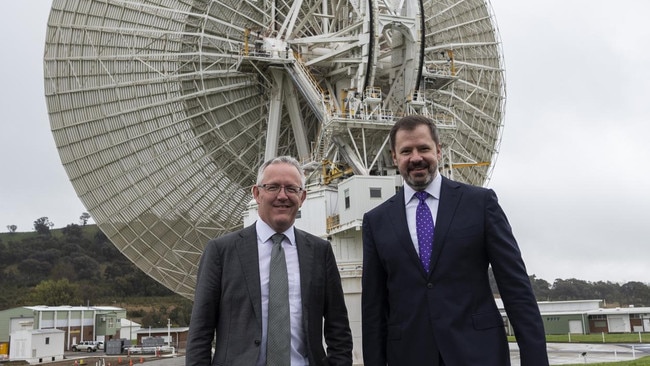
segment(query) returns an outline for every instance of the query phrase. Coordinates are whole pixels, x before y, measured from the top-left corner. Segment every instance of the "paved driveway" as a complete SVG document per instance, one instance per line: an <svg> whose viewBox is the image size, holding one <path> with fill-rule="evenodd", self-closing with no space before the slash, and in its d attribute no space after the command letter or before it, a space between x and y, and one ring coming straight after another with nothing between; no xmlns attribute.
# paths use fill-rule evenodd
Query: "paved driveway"
<svg viewBox="0 0 650 366"><path fill-rule="evenodd" d="M631 360L650 355L650 344L625 344L621 345L603 344L587 344L565 343L549 343L548 348L549 361L551 365L557 365L591 363L619 361ZM148 357L145 366L185 366L185 356L180 356L156 359ZM516 343L510 343L512 366L520 366L519 355L519 351Z"/></svg>
<svg viewBox="0 0 650 366"><path fill-rule="evenodd" d="M549 343L547 346L550 365L562 365L566 364L607 362L633 360L650 354L650 345L646 344L615 345L613 344L588 344L566 343ZM516 343L510 343L512 366L520 366L519 357L519 352Z"/></svg>

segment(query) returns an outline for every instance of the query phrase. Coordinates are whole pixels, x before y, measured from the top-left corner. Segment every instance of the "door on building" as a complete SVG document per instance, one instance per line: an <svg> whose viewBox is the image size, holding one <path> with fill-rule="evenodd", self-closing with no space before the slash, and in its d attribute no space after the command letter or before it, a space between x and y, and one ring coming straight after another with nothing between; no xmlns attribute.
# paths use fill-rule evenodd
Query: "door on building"
<svg viewBox="0 0 650 366"><path fill-rule="evenodd" d="M609 316L608 319L608 332L611 333L620 333L629 332L629 329L626 329L626 325L623 317L619 317Z"/></svg>
<svg viewBox="0 0 650 366"><path fill-rule="evenodd" d="M583 334L583 328L582 321L580 320L569 320L569 332L572 334Z"/></svg>

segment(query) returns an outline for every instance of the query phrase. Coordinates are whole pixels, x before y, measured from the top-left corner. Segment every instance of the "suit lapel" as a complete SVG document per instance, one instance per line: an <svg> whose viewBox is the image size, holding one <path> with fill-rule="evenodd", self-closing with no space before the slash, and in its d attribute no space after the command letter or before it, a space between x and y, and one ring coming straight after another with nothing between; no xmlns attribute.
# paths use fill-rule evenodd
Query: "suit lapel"
<svg viewBox="0 0 650 366"><path fill-rule="evenodd" d="M261 302L260 273L259 275L259 257L257 245L257 236L254 224L240 231L240 237L236 246L245 279L246 287L247 287L257 321L260 329L262 329Z"/></svg>
<svg viewBox="0 0 650 366"><path fill-rule="evenodd" d="M303 318L307 319L305 316L308 310L308 301L310 293L311 283L312 278L311 273L314 263L314 250L313 243L309 240L303 232L294 228L299 263L300 277L301 294L303 313Z"/></svg>
<svg viewBox="0 0 650 366"><path fill-rule="evenodd" d="M435 267L440 257L445 244L445 238L451 225L452 220L461 198L462 194L459 184L444 177L442 177L442 181L440 197L434 233L433 249L431 261L431 274L435 269Z"/></svg>
<svg viewBox="0 0 650 366"><path fill-rule="evenodd" d="M403 250L405 250L412 261L414 266L418 268L423 276L427 276L421 263L410 234L406 217L404 190L402 189L398 193L391 198L390 202L392 206L388 211L389 218L396 234L399 242Z"/></svg>

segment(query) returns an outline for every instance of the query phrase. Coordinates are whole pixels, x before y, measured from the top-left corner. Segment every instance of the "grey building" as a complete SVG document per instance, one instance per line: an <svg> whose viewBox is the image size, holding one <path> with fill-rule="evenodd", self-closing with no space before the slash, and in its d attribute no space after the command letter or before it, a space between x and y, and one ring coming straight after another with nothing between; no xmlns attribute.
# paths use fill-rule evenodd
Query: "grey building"
<svg viewBox="0 0 650 366"><path fill-rule="evenodd" d="M120 338L121 319L126 318L126 310L122 308L109 306L46 306L41 305L14 308L0 311L0 344L9 345L0 348L11 348L9 335L15 331L32 329L37 330L58 329L64 331L64 340L65 350L69 350L72 344L83 341L106 341L113 338Z"/></svg>

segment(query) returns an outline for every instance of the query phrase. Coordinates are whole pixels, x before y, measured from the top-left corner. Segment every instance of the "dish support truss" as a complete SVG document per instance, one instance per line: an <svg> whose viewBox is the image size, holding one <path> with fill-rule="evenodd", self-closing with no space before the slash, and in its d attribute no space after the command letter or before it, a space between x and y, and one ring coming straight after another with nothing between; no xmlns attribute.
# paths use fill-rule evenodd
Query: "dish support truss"
<svg viewBox="0 0 650 366"><path fill-rule="evenodd" d="M269 157L285 154L297 156L309 171L311 183L333 184L346 175L395 175L388 145L388 131L398 117L416 113L434 118L441 131L445 175L480 186L488 180L500 141L505 100L504 72L498 33L487 0L358 1L302 0L54 0L48 23L44 60L46 97L52 132L63 164L79 197L104 233L139 268L172 290L191 299L193 295L198 259L207 240L241 227L241 213L247 208L258 165Z"/></svg>

